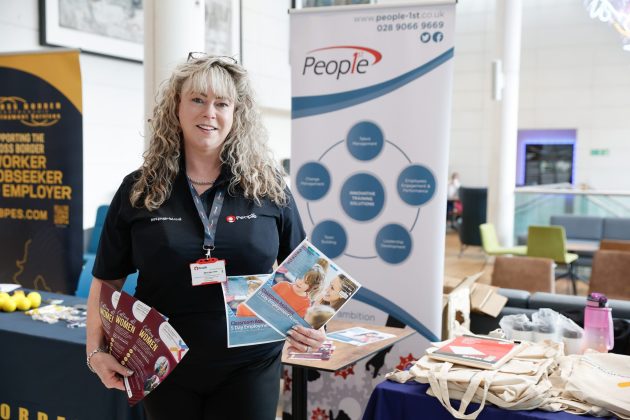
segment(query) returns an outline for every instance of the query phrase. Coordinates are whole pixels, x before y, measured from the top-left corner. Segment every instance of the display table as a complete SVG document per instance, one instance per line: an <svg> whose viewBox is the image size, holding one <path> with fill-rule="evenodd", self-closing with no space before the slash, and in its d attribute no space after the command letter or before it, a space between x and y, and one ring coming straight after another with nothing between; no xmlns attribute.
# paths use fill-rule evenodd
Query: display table
<svg viewBox="0 0 630 420"><path fill-rule="evenodd" d="M14 419L41 419L56 420L60 418L67 420L110 420L145 419L141 404L129 409L126 396L122 391L106 389L97 376L89 371L86 365L85 343L86 333L85 328L68 328L63 320L55 324L48 324L33 320L22 312L4 313L0 311L0 344L2 348L0 355L0 401L3 418ZM63 299L62 305L69 306L86 303L85 299L69 296L41 292L43 299L42 306L46 304L45 299Z"/></svg>
<svg viewBox="0 0 630 420"><path fill-rule="evenodd" d="M309 368L323 371L334 372L353 364L415 333L411 328L400 328L336 321L330 321L327 325L327 332L333 332L352 327L362 327L394 335L394 337L381 341L360 346L334 341L335 349L330 359L326 361L314 360L288 360L285 347L282 360L284 364L292 366L293 385L292 394L292 420L307 420L307 372Z"/></svg>
<svg viewBox="0 0 630 420"><path fill-rule="evenodd" d="M413 382L402 384L385 380L374 389L364 413L363 420L401 420L421 418L436 420L449 419L453 418L450 414L440 403L436 398L425 394L430 385ZM479 420L533 420L537 419L560 420L576 420L597 419L590 416L579 416L563 412L552 413L540 410L521 410L517 411L501 409L487 404L477 418ZM470 413L474 411L480 406L472 402L465 412ZM452 401L453 407L459 408L459 401Z"/></svg>

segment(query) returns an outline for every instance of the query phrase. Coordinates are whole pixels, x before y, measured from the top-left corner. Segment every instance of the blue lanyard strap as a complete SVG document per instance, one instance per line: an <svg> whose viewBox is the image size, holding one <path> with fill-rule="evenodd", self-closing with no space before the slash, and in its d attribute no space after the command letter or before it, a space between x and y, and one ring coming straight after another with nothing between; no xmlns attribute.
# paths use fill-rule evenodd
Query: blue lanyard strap
<svg viewBox="0 0 630 420"><path fill-rule="evenodd" d="M207 216L199 195L190 180L188 182L195 205L204 228L204 242L202 247L206 254L206 258L210 258L210 254L215 248L216 230L221 209L223 205L225 194L225 188L221 187L216 190L209 216Z"/></svg>

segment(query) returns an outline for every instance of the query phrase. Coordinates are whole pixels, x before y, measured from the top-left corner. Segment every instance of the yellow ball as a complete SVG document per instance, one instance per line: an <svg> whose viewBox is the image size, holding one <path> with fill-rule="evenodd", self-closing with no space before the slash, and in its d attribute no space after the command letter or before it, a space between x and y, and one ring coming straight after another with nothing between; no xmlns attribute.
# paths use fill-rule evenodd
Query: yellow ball
<svg viewBox="0 0 630 420"><path fill-rule="evenodd" d="M27 297L31 304L31 308L38 308L41 304L42 299L41 295L37 292L30 292L27 296Z"/></svg>
<svg viewBox="0 0 630 420"><path fill-rule="evenodd" d="M8 298L11 296L8 293L4 292L0 292L0 300L4 298Z"/></svg>
<svg viewBox="0 0 630 420"><path fill-rule="evenodd" d="M26 311L30 309L31 305L31 301L27 298L18 296L16 299L16 308L21 311Z"/></svg>
<svg viewBox="0 0 630 420"><path fill-rule="evenodd" d="M5 299L3 304L2 306L2 310L6 312L12 312L16 310L16 302L12 299Z"/></svg>
<svg viewBox="0 0 630 420"><path fill-rule="evenodd" d="M3 305L6 300L10 300L10 297L6 296L0 295L0 310L2 310Z"/></svg>
<svg viewBox="0 0 630 420"><path fill-rule="evenodd" d="M13 297L25 297L25 292L22 290L15 290L13 293Z"/></svg>

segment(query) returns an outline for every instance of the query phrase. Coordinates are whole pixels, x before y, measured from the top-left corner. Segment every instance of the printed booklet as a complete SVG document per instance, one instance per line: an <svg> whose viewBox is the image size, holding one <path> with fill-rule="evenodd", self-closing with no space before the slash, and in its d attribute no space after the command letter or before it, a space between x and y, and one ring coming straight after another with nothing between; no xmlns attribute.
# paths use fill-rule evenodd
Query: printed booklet
<svg viewBox="0 0 630 420"><path fill-rule="evenodd" d="M468 335L463 335L456 338L432 352L427 352L428 356L434 359L483 369L497 369L510 359L520 349L520 344L511 341L482 336Z"/></svg>
<svg viewBox="0 0 630 420"><path fill-rule="evenodd" d="M322 344L318 349L311 352L289 352L288 357L289 360L319 360L326 361L330 359L335 349L334 343L330 340L325 340Z"/></svg>
<svg viewBox="0 0 630 420"><path fill-rule="evenodd" d="M354 327L334 332L327 334L327 338L357 346L361 346L395 337L395 335L359 327Z"/></svg>
<svg viewBox="0 0 630 420"><path fill-rule="evenodd" d="M109 351L122 365L132 370L134 374L124 379L129 404L134 405L161 383L176 366L188 351L188 347L162 314L127 293L115 291L111 286L103 282L100 296L99 311Z"/></svg>
<svg viewBox="0 0 630 420"><path fill-rule="evenodd" d="M269 278L270 274L262 275L236 276L228 276L226 282L221 283L225 304L227 331L228 347L234 347L280 341L284 340L284 336L280 334L248 310L245 306L241 306L241 303Z"/></svg>
<svg viewBox="0 0 630 420"><path fill-rule="evenodd" d="M252 316L256 315L284 337L295 324L318 329L324 325L351 299L362 286L305 239L278 267L263 284L240 305L237 311L237 316Z"/></svg>

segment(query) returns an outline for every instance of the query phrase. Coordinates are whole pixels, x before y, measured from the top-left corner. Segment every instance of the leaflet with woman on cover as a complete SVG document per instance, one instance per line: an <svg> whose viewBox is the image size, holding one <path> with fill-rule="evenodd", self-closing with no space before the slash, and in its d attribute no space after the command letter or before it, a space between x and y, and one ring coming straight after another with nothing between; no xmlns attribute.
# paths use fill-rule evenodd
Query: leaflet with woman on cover
<svg viewBox="0 0 630 420"><path fill-rule="evenodd" d="M243 315L246 306L242 306L239 313L239 307L241 303L269 278L269 274L262 275L236 276L228 276L226 282L221 283L225 305L228 343L228 347L236 347L249 345L266 343L285 340L283 336L273 329L262 320L254 315L251 316Z"/></svg>
<svg viewBox="0 0 630 420"><path fill-rule="evenodd" d="M308 241L304 240L278 267L264 283L237 308L237 316L251 316L256 315L283 336L296 324L319 329L329 321L339 309L348 302L361 286L345 272Z"/></svg>
<svg viewBox="0 0 630 420"><path fill-rule="evenodd" d="M343 342L357 346L361 346L395 337L395 335L391 334L359 327L353 327L327 334L327 337L337 341Z"/></svg>

